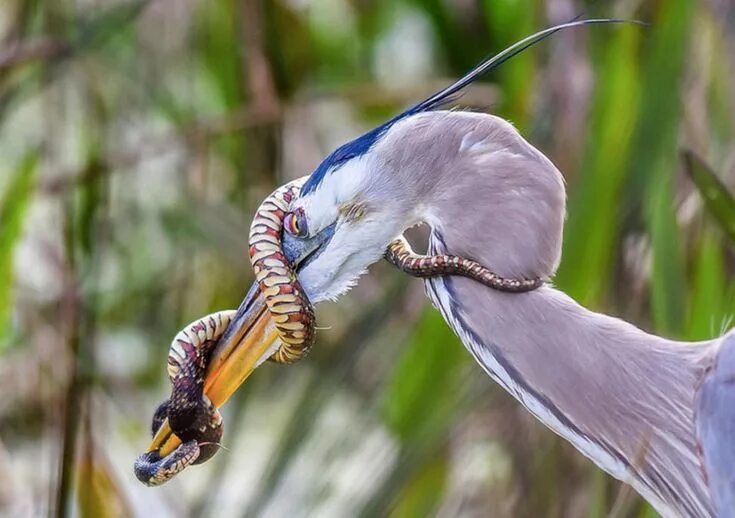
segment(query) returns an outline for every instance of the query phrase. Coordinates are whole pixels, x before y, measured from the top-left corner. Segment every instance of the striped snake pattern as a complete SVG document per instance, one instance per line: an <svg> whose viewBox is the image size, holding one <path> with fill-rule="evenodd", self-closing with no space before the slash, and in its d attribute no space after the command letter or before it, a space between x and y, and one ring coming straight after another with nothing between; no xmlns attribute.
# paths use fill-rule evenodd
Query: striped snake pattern
<svg viewBox="0 0 735 518"><path fill-rule="evenodd" d="M299 179L282 186L271 194L261 205L257 211L251 226L249 242L249 253L256 279L265 298L266 304L279 334L281 345L271 358L276 363L293 363L307 354L313 344L315 336L315 319L313 307L304 292L292 267L284 255L281 244L281 234L283 230L283 221L291 203L298 195L303 179Z"/></svg>
<svg viewBox="0 0 735 518"><path fill-rule="evenodd" d="M467 277L477 281L495 290L516 293L531 291L543 285L543 280L539 278L529 279L519 279L503 277L491 271L475 261L457 256L441 254L431 256L421 255L414 252L405 238L402 236L390 243L384 255L385 259L402 271L412 276L424 278L445 275L455 275Z"/></svg>
<svg viewBox="0 0 735 518"><path fill-rule="evenodd" d="M163 457L156 451L150 451L139 456L134 465L134 471L137 478L146 485L155 486L163 484L190 465L205 462L218 451L223 432L222 416L203 393L206 369L215 346L236 313L233 309L214 313L192 322L177 334L171 344L167 361L168 376L172 386L171 396L158 407L154 414L151 431L154 436L166 418L175 434L181 439L181 444L171 453Z"/></svg>
<svg viewBox="0 0 735 518"><path fill-rule="evenodd" d="M236 314L236 310L224 310L192 322L176 335L170 347L167 362L167 369L172 388L171 397L162 403L155 412L152 422L152 434L156 433L166 418L172 430L183 442L174 451L163 457L156 451L149 451L138 457L134 465L135 476L144 484L154 486L165 483L190 465L206 461L218 451L223 429L222 416L203 393L206 369L216 344ZM270 359L280 363L292 363L303 357L312 346L315 334L315 321L313 309L281 247L281 236L283 221L292 200L297 196L303 180L296 180L278 189L265 199L257 211L251 225L249 244L249 253L255 276L282 343Z"/></svg>

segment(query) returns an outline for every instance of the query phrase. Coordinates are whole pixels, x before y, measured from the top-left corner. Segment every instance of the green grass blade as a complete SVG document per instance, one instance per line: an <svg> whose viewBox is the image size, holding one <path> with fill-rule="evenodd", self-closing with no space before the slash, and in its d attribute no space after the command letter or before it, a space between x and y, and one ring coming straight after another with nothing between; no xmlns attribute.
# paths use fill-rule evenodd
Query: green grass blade
<svg viewBox="0 0 735 518"><path fill-rule="evenodd" d="M12 304L13 274L13 255L15 247L21 237L24 223L34 190L38 159L37 152L31 152L23 159L17 171L10 182L0 204L0 325L2 329L7 329L6 324L10 316Z"/></svg>
<svg viewBox="0 0 735 518"><path fill-rule="evenodd" d="M675 208L673 204L673 189L670 178L666 176L669 166L670 160L665 160L660 167L661 171L651 186L651 192L646 201L646 215L653 253L653 265L651 282L652 304L651 309L654 322L659 329L671 333L681 332L686 302L686 279L683 252L679 237Z"/></svg>
<svg viewBox="0 0 735 518"><path fill-rule="evenodd" d="M697 244L694 261L694 273L692 281L691 303L686 338L693 340L709 339L720 334L722 325L728 317L727 309L734 306L726 304L726 297L727 277L721 237L711 229L705 229L701 238Z"/></svg>
<svg viewBox="0 0 735 518"><path fill-rule="evenodd" d="M444 495L447 480L450 475L450 468L449 463L443 451L440 454L428 459L403 486L392 506L390 513L390 518L408 518L432 516Z"/></svg>
<svg viewBox="0 0 735 518"><path fill-rule="evenodd" d="M642 218L650 239L653 259L651 279L651 309L652 319L657 328L668 333L680 333L684 321L686 302L686 281L683 251L679 239L672 179L677 167L677 144L682 102L682 77L688 49L691 21L695 6L688 0L674 0L658 6L648 35L640 113L635 139L634 151L630 158L631 169L627 203L636 210L643 209Z"/></svg>
<svg viewBox="0 0 735 518"><path fill-rule="evenodd" d="M431 433L446 420L456 406L459 394L457 385L460 379L461 368L467 355L459 341L443 320L440 314L431 307L416 326L416 333L397 362L394 371L386 385L383 399L384 419L393 432L405 441L411 441Z"/></svg>
<svg viewBox="0 0 735 518"><path fill-rule="evenodd" d="M682 153L685 170L694 183L703 199L707 209L730 239L735 243L735 199L708 165L691 151L687 150Z"/></svg>
<svg viewBox="0 0 735 518"><path fill-rule="evenodd" d="M532 106L532 97L537 69L534 52L527 51L504 64L497 72L503 90L503 101L498 114L512 121L521 131L525 131L529 125ZM492 47L498 51L533 32L536 27L536 10L537 2L533 0L485 0L481 5L487 27L493 41Z"/></svg>

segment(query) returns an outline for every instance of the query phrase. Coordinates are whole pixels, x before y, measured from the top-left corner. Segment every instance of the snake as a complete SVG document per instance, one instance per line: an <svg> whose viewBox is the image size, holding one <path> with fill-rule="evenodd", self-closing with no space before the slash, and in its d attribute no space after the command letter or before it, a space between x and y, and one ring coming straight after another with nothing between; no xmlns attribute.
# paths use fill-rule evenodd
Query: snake
<svg viewBox="0 0 735 518"><path fill-rule="evenodd" d="M172 388L171 397L160 404L154 413L151 429L153 436L167 417L171 428L183 443L167 456L161 457L158 451L149 451L138 457L134 465L134 473L139 480L149 486L161 485L190 465L202 463L210 458L217 452L223 433L222 417L203 392L206 367L216 344L235 314L235 310L225 310L206 316L191 323L177 334L171 344L167 361L167 369Z"/></svg>
<svg viewBox="0 0 735 518"><path fill-rule="evenodd" d="M384 258L403 272L415 277L424 278L446 275L453 275L467 277L496 290L514 293L520 293L534 290L542 285L544 281L538 277L528 279L504 277L493 272L476 261L459 256L445 254L429 255L423 255L415 253L407 241L402 235L389 244L384 254Z"/></svg>
<svg viewBox="0 0 735 518"><path fill-rule="evenodd" d="M203 392L207 366L217 343L236 314L236 310L223 310L192 322L177 334L170 346L167 361L167 370L172 389L170 398L159 405L152 418L152 435L156 432L167 417L172 430L181 440L181 445L163 458L156 450L139 455L134 464L134 472L137 478L146 485L155 486L163 484L192 464L199 464L209 459L218 451L223 432L222 417ZM259 288L263 295L280 340L280 345L269 359L278 363L292 363L304 357L310 350L315 338L315 323L314 310L282 248L281 239L284 219L291 203L298 194L304 179L298 179L278 188L261 203L251 223L248 252Z"/></svg>
<svg viewBox="0 0 735 518"><path fill-rule="evenodd" d="M314 341L316 324L313 307L302 287L292 266L287 259L282 247L281 238L285 218L289 211L290 204L298 195L305 178L301 178L283 185L267 197L256 212L251 227L249 239L249 255L257 281L279 336L281 344L269 360L279 363L293 363L301 359L309 352Z"/></svg>
<svg viewBox="0 0 735 518"><path fill-rule="evenodd" d="M223 310L194 321L177 334L168 350L167 369L172 388L170 398L159 405L152 418L152 434L156 432L166 418L181 442L175 450L163 457L156 451L149 451L138 457L134 465L135 476L146 485L155 486L165 483L190 465L199 464L209 459L219 450L223 432L223 421L218 409L212 404L203 392L206 368L218 341L235 315L236 310ZM275 363L292 364L307 355L314 343L316 324L313 307L282 247L282 234L291 203L298 197L304 177L279 187L262 202L251 223L248 252L257 282L280 339L280 345L269 359ZM424 255L415 253L404 237L400 236L389 244L383 257L403 272L415 277L425 278L443 275L457 275L470 278L496 290L518 293L534 290L544 283L541 279L517 279L500 276L474 260L448 254Z"/></svg>

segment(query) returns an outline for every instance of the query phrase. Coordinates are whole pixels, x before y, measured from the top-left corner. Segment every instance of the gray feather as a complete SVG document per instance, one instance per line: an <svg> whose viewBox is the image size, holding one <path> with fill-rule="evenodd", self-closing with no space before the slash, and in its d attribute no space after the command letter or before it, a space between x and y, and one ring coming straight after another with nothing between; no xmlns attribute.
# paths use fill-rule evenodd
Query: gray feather
<svg viewBox="0 0 735 518"><path fill-rule="evenodd" d="M696 423L706 474L709 479L714 503L720 517L735 517L735 331L723 338L714 366L706 375L699 392Z"/></svg>

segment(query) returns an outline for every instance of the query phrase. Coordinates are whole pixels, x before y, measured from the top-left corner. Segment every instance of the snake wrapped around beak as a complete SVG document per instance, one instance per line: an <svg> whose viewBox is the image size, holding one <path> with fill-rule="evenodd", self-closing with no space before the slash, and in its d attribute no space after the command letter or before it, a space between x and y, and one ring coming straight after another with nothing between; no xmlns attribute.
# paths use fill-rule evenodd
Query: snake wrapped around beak
<svg viewBox="0 0 735 518"><path fill-rule="evenodd" d="M260 206L251 225L249 254L257 282L265 298L266 304L279 334L281 345L270 359L280 363L292 363L302 358L309 352L315 337L315 321L314 310L282 248L281 239L284 219L291 203L297 196L304 178L289 183L273 192Z"/></svg>
<svg viewBox="0 0 735 518"><path fill-rule="evenodd" d="M135 476L144 484L153 486L165 483L188 466L206 461L217 452L223 433L222 419L218 410L204 393L205 375L215 347L235 315L235 310L224 310L195 321L179 332L172 342L167 360L169 377L172 387L171 397L159 406L153 417L152 430L154 437L164 424L168 425L181 442L172 452L162 455L159 449L153 449L138 457L134 465ZM265 199L257 211L251 225L249 244L249 254L257 282L280 339L280 345L270 359L279 363L294 363L309 352L315 337L315 320L313 308L281 246L283 220L291 203L298 195L303 178L280 187Z"/></svg>

